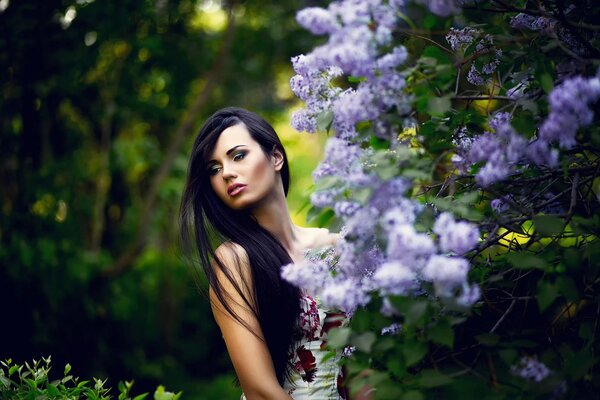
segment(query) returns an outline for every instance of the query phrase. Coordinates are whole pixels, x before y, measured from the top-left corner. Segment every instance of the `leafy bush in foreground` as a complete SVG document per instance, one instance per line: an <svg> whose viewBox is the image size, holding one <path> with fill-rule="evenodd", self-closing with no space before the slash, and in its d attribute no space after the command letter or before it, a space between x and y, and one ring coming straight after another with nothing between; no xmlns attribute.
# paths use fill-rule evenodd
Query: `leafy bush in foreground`
<svg viewBox="0 0 600 400"><path fill-rule="evenodd" d="M110 393L110 388L105 387L106 381L94 378L93 382L88 380L82 380L69 374L72 366L66 364L62 379L53 380L49 378L51 357L40 360L33 360L32 364L26 362L22 365L13 363L11 359L0 362L0 400L41 399L63 399L76 400L80 399L93 400L109 400L114 398ZM125 382L119 382L119 389L118 400L141 400L147 398L148 392L131 398L130 393L134 381ZM164 387L159 386L154 393L154 400L179 400L181 392L176 394L165 391Z"/></svg>

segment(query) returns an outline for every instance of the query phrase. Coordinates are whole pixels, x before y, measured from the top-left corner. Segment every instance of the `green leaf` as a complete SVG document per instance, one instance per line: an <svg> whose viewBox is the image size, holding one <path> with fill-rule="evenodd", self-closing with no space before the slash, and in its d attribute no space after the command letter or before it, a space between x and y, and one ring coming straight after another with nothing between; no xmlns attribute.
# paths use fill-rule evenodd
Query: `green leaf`
<svg viewBox="0 0 600 400"><path fill-rule="evenodd" d="M568 375L575 381L581 379L595 363L595 359L586 348L581 350L582 351L569 353L566 357L565 361L565 365L563 371Z"/></svg>
<svg viewBox="0 0 600 400"><path fill-rule="evenodd" d="M0 381L6 388L10 388L11 386L11 380L2 375L0 375Z"/></svg>
<svg viewBox="0 0 600 400"><path fill-rule="evenodd" d="M572 278L568 276L559 276L556 280L556 285L559 293L561 293L567 300L572 302L580 300L580 295L576 285Z"/></svg>
<svg viewBox="0 0 600 400"><path fill-rule="evenodd" d="M325 111L318 114L317 119L317 129L320 131L324 132L328 132L331 126L333 120L333 116L334 116L332 111Z"/></svg>
<svg viewBox="0 0 600 400"><path fill-rule="evenodd" d="M64 373L65 377L69 373L71 369L71 365L68 363L67 363L64 368Z"/></svg>
<svg viewBox="0 0 600 400"><path fill-rule="evenodd" d="M401 398L401 400L424 400L425 398L421 391L411 390L409 391L407 391Z"/></svg>
<svg viewBox="0 0 600 400"><path fill-rule="evenodd" d="M538 284L537 296L536 296L541 313L546 310L554 301L558 295L558 291L556 285L546 281L540 281Z"/></svg>
<svg viewBox="0 0 600 400"><path fill-rule="evenodd" d="M451 325L447 320L443 319L429 329L427 333L429 339L436 343L452 348L454 343L454 331Z"/></svg>
<svg viewBox="0 0 600 400"><path fill-rule="evenodd" d="M402 348L402 354L405 356L406 366L411 366L416 364L421 361L428 351L428 347L426 343L415 341L411 341L409 342L405 342Z"/></svg>
<svg viewBox="0 0 600 400"><path fill-rule="evenodd" d="M450 95L440 97L433 97L428 99L427 106L427 111L430 115L435 116L443 116L446 112L450 110L451 104Z"/></svg>
<svg viewBox="0 0 600 400"><path fill-rule="evenodd" d="M506 255L506 259L510 264L516 268L521 269L546 269L548 265L544 259L538 256L528 252L512 252L507 254Z"/></svg>
<svg viewBox="0 0 600 400"><path fill-rule="evenodd" d="M133 398L133 400L141 400L145 399L148 395L148 393L144 393L144 394L139 395Z"/></svg>
<svg viewBox="0 0 600 400"><path fill-rule="evenodd" d="M48 384L46 389L47 393L50 397L55 397L60 395L60 392L57 387L52 384Z"/></svg>
<svg viewBox="0 0 600 400"><path fill-rule="evenodd" d="M366 353L370 353L373 345L376 339L375 333L371 332L367 332L357 335L353 335L351 342L359 350Z"/></svg>
<svg viewBox="0 0 600 400"><path fill-rule="evenodd" d="M158 386L154 394L154 400L178 400L182 393L180 392L176 394L171 392L165 391L165 390L164 386L160 385L161 386Z"/></svg>
<svg viewBox="0 0 600 400"><path fill-rule="evenodd" d="M548 73L544 73L539 76L540 81L540 84L543 90L548 94L553 90L554 86L554 84L552 76Z"/></svg>
<svg viewBox="0 0 600 400"><path fill-rule="evenodd" d="M352 332L350 328L335 328L328 332L328 344L335 348L341 348L347 344L349 339Z"/></svg>
<svg viewBox="0 0 600 400"><path fill-rule="evenodd" d="M429 388L443 386L452 383L452 379L446 375L445 375L438 371L434 370L423 370L419 378L419 384L424 387Z"/></svg>
<svg viewBox="0 0 600 400"><path fill-rule="evenodd" d="M401 174L405 177L410 179L414 179L427 180L431 179L431 171L415 169L404 169Z"/></svg>
<svg viewBox="0 0 600 400"><path fill-rule="evenodd" d="M553 236L559 234L563 231L564 227L564 220L560 218L555 216L545 215L536 215L533 219L534 224L536 232L543 236Z"/></svg>
<svg viewBox="0 0 600 400"><path fill-rule="evenodd" d="M406 373L406 367L407 367L402 357L394 357L387 362L386 365L387 370L389 371L397 377L403 377Z"/></svg>
<svg viewBox="0 0 600 400"><path fill-rule="evenodd" d="M370 197L372 192L372 189L368 188L362 188L364 189L360 189L353 192L353 199L358 202L364 204L365 204Z"/></svg>
<svg viewBox="0 0 600 400"><path fill-rule="evenodd" d="M398 399L402 397L403 391L396 382L392 381L388 380L381 383L377 386L377 390L373 392L375 400L381 400Z"/></svg>
<svg viewBox="0 0 600 400"><path fill-rule="evenodd" d="M481 344L485 346L494 346L498 344L500 339L499 335L488 333L484 333L486 334L482 334L475 336L476 340Z"/></svg>

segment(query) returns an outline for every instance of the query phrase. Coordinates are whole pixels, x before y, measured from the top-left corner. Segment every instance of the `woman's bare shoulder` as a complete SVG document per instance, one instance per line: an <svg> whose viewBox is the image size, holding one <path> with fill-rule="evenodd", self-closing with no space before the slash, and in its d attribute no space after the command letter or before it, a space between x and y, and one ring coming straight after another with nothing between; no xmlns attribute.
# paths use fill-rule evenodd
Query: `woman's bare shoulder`
<svg viewBox="0 0 600 400"><path fill-rule="evenodd" d="M214 270L217 275L223 275L224 270L227 270L226 275L233 276L241 275L246 278L251 275L249 272L250 266L248 254L243 246L231 241L226 241L219 245L215 250L215 259L212 264Z"/></svg>
<svg viewBox="0 0 600 400"><path fill-rule="evenodd" d="M325 228L310 228L306 228L310 239L310 248L317 248L327 246L335 246L339 239L339 233L334 233Z"/></svg>
<svg viewBox="0 0 600 400"><path fill-rule="evenodd" d="M225 241L218 246L215 250L215 255L223 262L234 260L232 259L245 261L249 259L246 250L242 246L237 243L230 241Z"/></svg>

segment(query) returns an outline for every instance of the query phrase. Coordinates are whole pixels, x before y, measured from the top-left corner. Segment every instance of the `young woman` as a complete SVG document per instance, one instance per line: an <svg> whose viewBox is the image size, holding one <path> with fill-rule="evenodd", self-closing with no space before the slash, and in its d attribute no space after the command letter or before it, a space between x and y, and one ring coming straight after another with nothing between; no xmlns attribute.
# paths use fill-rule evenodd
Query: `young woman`
<svg viewBox="0 0 600 400"><path fill-rule="evenodd" d="M341 324L340 314L328 313L319 307L317 299L281 279L280 270L283 265L302 260L309 250L334 245L337 236L324 229L306 228L295 225L291 220L286 200L289 184L289 169L285 151L274 129L258 115L240 108L225 108L215 113L205 122L194 143L189 165L187 182L183 193L180 218L181 233L185 249L196 253L209 281L209 296L215 320L220 328L229 354L246 399L345 399L337 358L323 358L327 351L322 349L328 328Z"/></svg>

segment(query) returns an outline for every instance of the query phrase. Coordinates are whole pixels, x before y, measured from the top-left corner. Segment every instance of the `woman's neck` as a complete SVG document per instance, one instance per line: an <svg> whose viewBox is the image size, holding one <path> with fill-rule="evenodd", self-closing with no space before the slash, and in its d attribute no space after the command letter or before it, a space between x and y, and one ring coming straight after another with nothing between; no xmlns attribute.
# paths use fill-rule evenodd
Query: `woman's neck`
<svg viewBox="0 0 600 400"><path fill-rule="evenodd" d="M254 209L252 213L259 225L271 233L274 237L278 239L289 254L293 254L297 252L300 246L298 234L299 228L293 224L283 191L274 193L263 205Z"/></svg>

